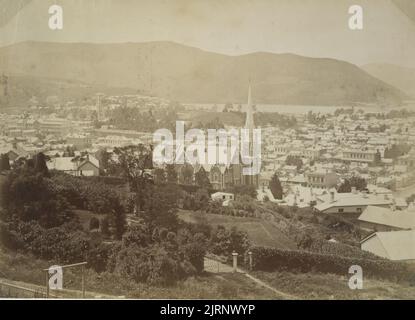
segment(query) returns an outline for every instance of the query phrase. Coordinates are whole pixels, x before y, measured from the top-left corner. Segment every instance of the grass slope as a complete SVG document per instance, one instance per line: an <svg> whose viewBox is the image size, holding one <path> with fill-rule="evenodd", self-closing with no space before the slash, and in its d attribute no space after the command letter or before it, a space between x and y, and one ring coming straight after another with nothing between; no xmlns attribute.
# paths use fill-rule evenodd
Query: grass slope
<svg viewBox="0 0 415 320"><path fill-rule="evenodd" d="M195 223L199 223L204 222L214 226L219 225L223 225L228 228L235 226L240 230L247 232L249 237L254 245L275 247L283 249L296 249L296 244L278 229L266 221L255 218L247 218L201 213L184 210L179 210L179 217L186 222Z"/></svg>

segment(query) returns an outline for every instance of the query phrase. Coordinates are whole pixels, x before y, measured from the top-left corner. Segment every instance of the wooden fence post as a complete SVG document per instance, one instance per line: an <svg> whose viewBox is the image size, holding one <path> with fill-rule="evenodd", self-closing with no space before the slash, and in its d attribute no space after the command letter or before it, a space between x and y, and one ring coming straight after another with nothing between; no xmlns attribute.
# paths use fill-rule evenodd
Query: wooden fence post
<svg viewBox="0 0 415 320"><path fill-rule="evenodd" d="M237 272L237 261L238 253L234 251L232 252L233 260L233 272Z"/></svg>
<svg viewBox="0 0 415 320"><path fill-rule="evenodd" d="M45 281L46 289L46 298L49 298L49 274L47 269L45 272L45 279L46 283Z"/></svg>

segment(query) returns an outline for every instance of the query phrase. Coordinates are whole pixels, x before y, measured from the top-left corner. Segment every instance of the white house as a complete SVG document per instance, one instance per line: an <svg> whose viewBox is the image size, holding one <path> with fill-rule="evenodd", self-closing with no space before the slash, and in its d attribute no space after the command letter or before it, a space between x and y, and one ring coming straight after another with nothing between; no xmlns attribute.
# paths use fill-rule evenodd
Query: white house
<svg viewBox="0 0 415 320"><path fill-rule="evenodd" d="M53 158L47 162L47 166L49 170L53 170L62 171L69 174L76 176L98 176L100 167L98 159L89 155L84 158L64 157L59 157Z"/></svg>
<svg viewBox="0 0 415 320"><path fill-rule="evenodd" d="M232 193L220 192L216 192L211 195L212 200L219 200L223 201L230 200L234 200L234 194Z"/></svg>
<svg viewBox="0 0 415 320"><path fill-rule="evenodd" d="M330 194L322 197L318 197L319 203L314 207L316 211L327 213L335 213L360 214L369 206L373 206L387 208L394 206L400 209L405 209L407 206L406 202L400 199L392 197L386 194L382 195L356 192L346 193L338 193L331 191Z"/></svg>
<svg viewBox="0 0 415 320"><path fill-rule="evenodd" d="M415 230L404 230L402 231L376 232L370 235L361 241L361 250L367 251L384 258L395 261L402 261L415 262Z"/></svg>

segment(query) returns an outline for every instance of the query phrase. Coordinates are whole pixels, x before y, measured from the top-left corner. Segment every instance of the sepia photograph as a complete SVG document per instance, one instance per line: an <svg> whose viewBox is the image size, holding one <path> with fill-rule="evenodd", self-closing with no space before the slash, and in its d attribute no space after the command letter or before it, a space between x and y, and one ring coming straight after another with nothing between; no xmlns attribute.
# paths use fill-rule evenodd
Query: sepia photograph
<svg viewBox="0 0 415 320"><path fill-rule="evenodd" d="M415 0L0 0L0 300L160 300L154 316L181 316L185 318L236 316L254 316L260 308L256 300L415 300ZM191 301L206 301L195 307Z"/></svg>

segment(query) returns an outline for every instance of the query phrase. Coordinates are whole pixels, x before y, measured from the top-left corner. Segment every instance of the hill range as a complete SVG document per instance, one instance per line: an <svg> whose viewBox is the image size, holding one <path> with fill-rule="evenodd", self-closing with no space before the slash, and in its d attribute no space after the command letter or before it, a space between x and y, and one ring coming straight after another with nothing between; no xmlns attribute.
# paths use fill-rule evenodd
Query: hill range
<svg viewBox="0 0 415 320"><path fill-rule="evenodd" d="M270 104L325 105L349 105L357 102L364 103L380 103L398 105L408 96L403 91L371 75L357 66L347 62L326 58L312 58L289 54L280 54L260 52L237 56L231 56L204 51L199 49L170 42L127 43L117 44L55 43L41 42L25 42L0 48L0 73L4 73L15 79L15 92L24 92L28 83L27 78L38 79L39 83L46 82L51 89L54 83L43 79L58 79L65 82L87 84L91 87L108 88L130 88L134 91L162 97L183 102L216 103L244 103L246 99L248 82L251 81L255 103ZM19 82L19 78L27 80Z"/></svg>

